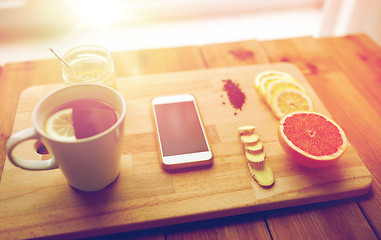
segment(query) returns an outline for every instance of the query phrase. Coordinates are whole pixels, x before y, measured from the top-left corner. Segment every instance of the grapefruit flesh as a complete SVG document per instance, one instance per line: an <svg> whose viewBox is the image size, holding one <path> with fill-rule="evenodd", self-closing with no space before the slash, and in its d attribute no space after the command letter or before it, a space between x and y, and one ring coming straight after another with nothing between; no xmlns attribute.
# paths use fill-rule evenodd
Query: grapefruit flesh
<svg viewBox="0 0 381 240"><path fill-rule="evenodd" d="M347 139L343 130L334 121L319 113L314 112L298 111L286 115L279 121L278 135L279 141L284 150L290 155L292 160L304 166L316 168L330 165L344 153L347 145Z"/></svg>

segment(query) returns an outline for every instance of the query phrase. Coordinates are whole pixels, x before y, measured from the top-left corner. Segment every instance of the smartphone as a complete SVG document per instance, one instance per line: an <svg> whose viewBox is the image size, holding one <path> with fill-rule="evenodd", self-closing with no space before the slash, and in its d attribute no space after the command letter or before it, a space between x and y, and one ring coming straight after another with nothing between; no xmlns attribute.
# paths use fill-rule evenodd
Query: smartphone
<svg viewBox="0 0 381 240"><path fill-rule="evenodd" d="M212 163L213 159L209 144L207 140L204 127L201 120L195 97L190 94L156 97L152 99L152 110L156 128L155 128L162 161L162 166L166 169L174 169L208 165Z"/></svg>

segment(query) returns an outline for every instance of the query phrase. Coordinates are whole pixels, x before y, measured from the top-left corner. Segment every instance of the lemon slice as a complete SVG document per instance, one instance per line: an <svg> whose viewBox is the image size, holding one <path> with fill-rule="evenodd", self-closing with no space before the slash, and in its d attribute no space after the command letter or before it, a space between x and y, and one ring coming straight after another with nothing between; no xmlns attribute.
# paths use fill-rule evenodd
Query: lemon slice
<svg viewBox="0 0 381 240"><path fill-rule="evenodd" d="M73 109L69 108L68 109L64 109L56 112L49 117L46 123L45 132L51 137L58 140L67 141L72 141L76 140L73 124L72 115L72 110Z"/></svg>
<svg viewBox="0 0 381 240"><path fill-rule="evenodd" d="M271 101L270 106L274 114L278 118L280 118L286 114L296 111L313 111L313 104L311 98L304 92L299 90L287 88L288 89L281 89L275 93Z"/></svg>
<svg viewBox="0 0 381 240"><path fill-rule="evenodd" d="M280 71L272 70L267 70L269 71L264 71L258 74L255 79L254 82L255 87L258 89L262 80L266 77L270 77L281 76L288 78L293 78L288 74Z"/></svg>
<svg viewBox="0 0 381 240"><path fill-rule="evenodd" d="M291 89L289 88L299 90L305 92L305 91L304 87L300 84L298 82L287 79L278 79L280 80L273 81L268 84L266 90L265 97L268 104L270 104L272 97L275 93L277 91L281 89L285 89L286 88Z"/></svg>
<svg viewBox="0 0 381 240"><path fill-rule="evenodd" d="M260 84L259 88L259 92L261 95L264 99L267 91L268 86L272 83L276 81L288 81L297 82L294 78L290 77L280 76L270 76L263 78Z"/></svg>

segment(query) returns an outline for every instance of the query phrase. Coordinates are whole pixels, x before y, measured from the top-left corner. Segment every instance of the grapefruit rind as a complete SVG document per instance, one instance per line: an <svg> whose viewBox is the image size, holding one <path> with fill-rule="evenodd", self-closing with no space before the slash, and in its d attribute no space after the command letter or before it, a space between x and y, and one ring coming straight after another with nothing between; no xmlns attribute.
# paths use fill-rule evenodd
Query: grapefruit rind
<svg viewBox="0 0 381 240"><path fill-rule="evenodd" d="M348 144L348 142L345 134L341 127L330 118L322 114L316 112L304 111L297 111L299 112L294 112L287 114L279 121L278 134L278 138L281 145L287 154L291 156L291 159L301 165L312 168L319 168L331 165L335 161L342 156ZM296 114L313 114L321 116L334 125L338 129L343 141L343 144L337 148L337 152L333 154L328 155L320 156L313 155L303 150L297 146L285 136L284 131L284 124L287 118L288 118Z"/></svg>

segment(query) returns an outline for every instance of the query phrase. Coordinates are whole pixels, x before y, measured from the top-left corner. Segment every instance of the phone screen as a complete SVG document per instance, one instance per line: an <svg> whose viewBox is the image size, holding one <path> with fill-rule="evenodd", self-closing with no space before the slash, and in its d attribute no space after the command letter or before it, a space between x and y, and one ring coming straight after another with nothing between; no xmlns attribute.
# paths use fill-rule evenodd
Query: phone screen
<svg viewBox="0 0 381 240"><path fill-rule="evenodd" d="M169 156L193 153L200 152L209 151L205 136L198 115L194 101L187 101L185 102L170 103L155 105L155 111L158 130L162 149L162 153L164 157Z"/></svg>

